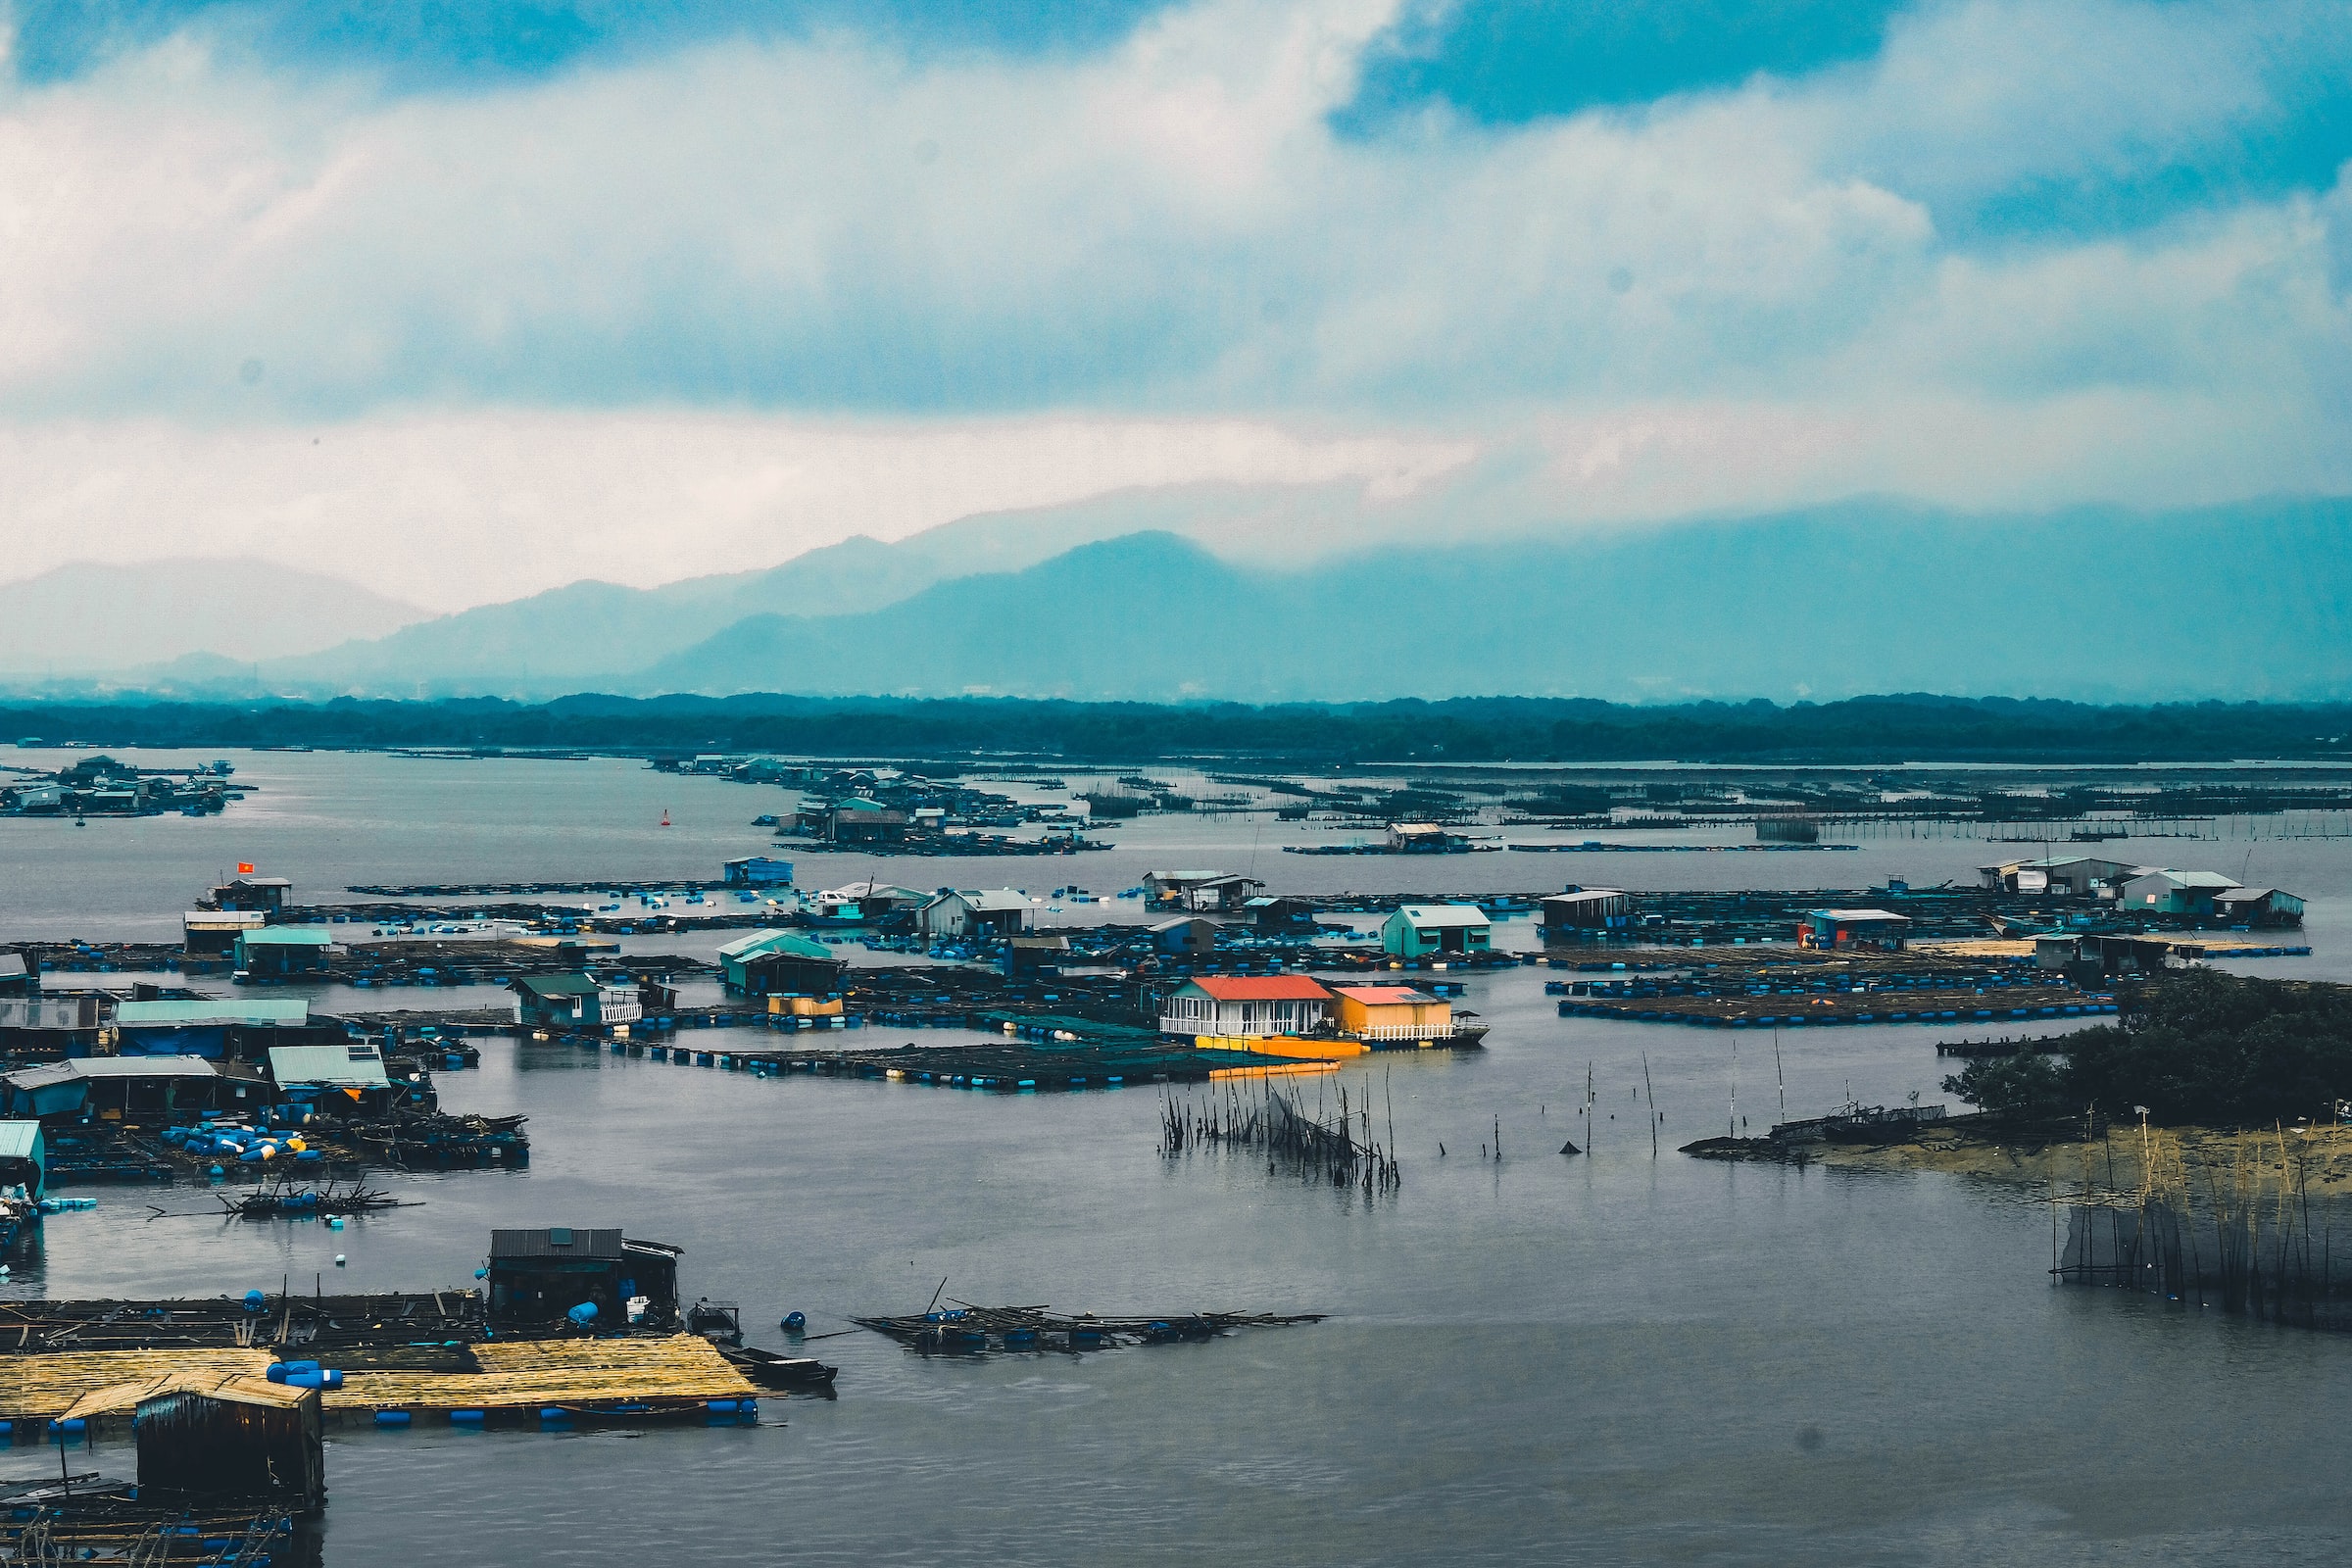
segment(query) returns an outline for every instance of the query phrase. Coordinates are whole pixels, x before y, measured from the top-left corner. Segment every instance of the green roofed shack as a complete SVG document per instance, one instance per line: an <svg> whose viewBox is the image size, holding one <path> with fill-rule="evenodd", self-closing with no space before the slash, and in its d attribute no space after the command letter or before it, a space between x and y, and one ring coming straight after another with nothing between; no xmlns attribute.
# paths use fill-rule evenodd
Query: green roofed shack
<svg viewBox="0 0 2352 1568"><path fill-rule="evenodd" d="M790 931L782 930L764 930L751 933L720 946L717 951L724 982L730 988L741 992L749 987L752 969L757 960L773 954L830 962L840 962L823 944Z"/></svg>
<svg viewBox="0 0 2352 1568"><path fill-rule="evenodd" d="M284 926L240 932L235 940L234 958L236 968L254 976L273 976L316 971L325 968L332 943L329 932L321 927Z"/></svg>
<svg viewBox="0 0 2352 1568"><path fill-rule="evenodd" d="M36 1120L0 1121L0 1186L24 1188L27 1197L36 1200L42 1196L45 1180L45 1143L41 1124Z"/></svg>
<svg viewBox="0 0 2352 1568"><path fill-rule="evenodd" d="M1413 958L1436 956L1483 954L1491 950L1492 928L1489 916L1474 905L1409 905L1400 906L1382 926L1383 949L1391 957Z"/></svg>

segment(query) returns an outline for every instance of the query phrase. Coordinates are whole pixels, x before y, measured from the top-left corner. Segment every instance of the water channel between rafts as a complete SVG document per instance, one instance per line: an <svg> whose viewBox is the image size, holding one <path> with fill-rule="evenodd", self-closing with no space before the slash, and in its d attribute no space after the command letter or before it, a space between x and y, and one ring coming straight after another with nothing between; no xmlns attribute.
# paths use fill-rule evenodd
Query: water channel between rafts
<svg viewBox="0 0 2352 1568"><path fill-rule="evenodd" d="M382 1180L421 1204L328 1231L318 1225L221 1225L200 1190L97 1190L100 1209L48 1221L45 1259L8 1283L9 1295L205 1295L316 1280L348 1291L466 1283L495 1224L610 1224L683 1247L686 1293L740 1300L760 1344L789 1307L829 1332L850 1312L918 1308L945 1275L950 1297L1104 1310L1328 1310L1326 1324L1107 1354L924 1361L861 1333L811 1348L842 1367L839 1401L770 1400L760 1428L601 1433L348 1432L329 1447L328 1563L756 1561L1054 1563L1780 1560L1820 1553L1874 1562L2341 1561L2352 1539L2338 1428L2352 1392L2352 1342L2227 1321L2101 1292L2050 1290L2047 1209L1992 1183L1694 1162L1671 1147L1725 1127L1732 1094L1757 1126L1779 1114L1770 1037L1555 1017L1535 969L1472 981L1468 1004L1494 1024L1488 1050L1464 1056L1388 1055L1323 1083L1372 1095L1380 1135L1392 1096L1404 1182L1383 1200L1302 1184L1241 1158L1158 1154L1156 1090L1010 1098L864 1082L765 1080L500 1039L441 1088L451 1106L531 1115L530 1171ZM700 875L765 841L743 825L780 792L648 774L625 763L474 763L231 753L262 792L220 819L0 824L0 936L159 937L213 870L248 858L323 898L347 882ZM1119 852L1067 859L878 863L879 874L920 886L1078 883L1114 893L1155 860L1255 867L1280 888L1833 885L1965 875L1993 846L1902 840L1841 855L1482 856L1425 861L1280 857L1274 823L1152 819L1115 830ZM1792 1116L1841 1100L1940 1099L1935 1027L1789 1031L1781 1042ZM2352 845L2147 843L2112 854L2211 865L2311 895L2316 957L2241 967L2315 978L2342 973ZM1667 1126L1654 1161L1634 1093L1646 1051ZM865 873L871 862L787 852L808 886ZM1573 1112L1592 1061L1602 1114L1590 1140ZM34 1474L55 1454L17 1451L6 1473ZM843 1043L889 1046L906 1035L870 1029Z"/></svg>

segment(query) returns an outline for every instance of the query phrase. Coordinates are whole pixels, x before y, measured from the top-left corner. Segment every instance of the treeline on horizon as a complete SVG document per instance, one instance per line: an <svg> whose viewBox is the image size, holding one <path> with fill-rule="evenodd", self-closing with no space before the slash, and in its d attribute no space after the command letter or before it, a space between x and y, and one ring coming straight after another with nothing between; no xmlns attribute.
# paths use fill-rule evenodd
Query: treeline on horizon
<svg viewBox="0 0 2352 1568"><path fill-rule="evenodd" d="M772 695L633 699L585 694L532 705L498 699L188 702L146 701L18 703L0 709L0 738L104 746L522 749L651 755L740 751L883 759L1004 755L1118 760L1218 754L1311 763L1346 761L1691 762L2099 761L2352 759L2352 705L2223 704L2106 706L2051 700L1897 695L1782 706L1764 700L1639 706L1581 699L1491 698L1321 705L1085 703L1017 699L810 699Z"/></svg>

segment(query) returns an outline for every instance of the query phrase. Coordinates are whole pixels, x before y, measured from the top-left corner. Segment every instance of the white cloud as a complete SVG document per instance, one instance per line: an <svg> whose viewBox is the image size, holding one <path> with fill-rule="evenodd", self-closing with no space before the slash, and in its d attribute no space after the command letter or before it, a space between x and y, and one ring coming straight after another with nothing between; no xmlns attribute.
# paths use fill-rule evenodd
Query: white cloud
<svg viewBox="0 0 2352 1568"><path fill-rule="evenodd" d="M2100 0L1937 5L1897 24L1882 59L1823 75L1501 129L1433 116L1386 140L1350 141L1329 127L1393 0L1205 0L1093 57L906 59L850 37L711 48L449 96L381 97L361 81L270 75L185 36L67 84L0 89L0 504L23 573L68 556L255 552L362 576L428 604L471 603L589 573L638 582L765 563L857 530L893 535L975 510L1068 503L1142 484L1279 487L1201 523L1263 552L1454 526L1514 528L1772 507L1874 488L1971 506L2198 498L2345 483L2343 198L2289 197L2183 216L2127 239L2051 230L1957 249L1937 214L2016 188L2144 172L2259 119L2277 63L2247 11Z"/></svg>
<svg viewBox="0 0 2352 1568"><path fill-rule="evenodd" d="M70 560L127 562L171 556L251 556L364 581L389 595L442 610L506 599L588 576L644 587L704 572L756 569L858 532L889 540L976 512L1066 505L1126 488L1209 484L1405 495L1473 456L1466 441L1374 435L1302 435L1248 421L1057 419L863 424L686 413L491 413L407 414L321 424L193 427L177 421L38 421L0 427L0 473L7 474L8 578L29 576Z"/></svg>

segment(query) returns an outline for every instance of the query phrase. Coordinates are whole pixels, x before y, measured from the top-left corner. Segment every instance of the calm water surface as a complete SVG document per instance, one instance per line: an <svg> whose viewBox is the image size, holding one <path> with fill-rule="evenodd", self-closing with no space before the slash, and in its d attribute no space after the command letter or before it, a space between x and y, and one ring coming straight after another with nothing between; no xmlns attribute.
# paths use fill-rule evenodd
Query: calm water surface
<svg viewBox="0 0 2352 1568"><path fill-rule="evenodd" d="M684 1247L687 1293L739 1299L756 1327L797 1307L828 1333L850 1312L919 1308L944 1275L952 1298L1102 1310L1327 1310L1326 1324L1100 1355L925 1362L861 1333L814 1347L843 1367L839 1401L768 1400L761 1428L580 1434L349 1433L329 1448L328 1561L1000 1563L1785 1561L1798 1554L1874 1562L2342 1561L2352 1546L2339 1430L2352 1398L2352 1344L2047 1286L2048 1215L2027 1190L1941 1176L1858 1176L1689 1161L1671 1148L1746 1116L1816 1113L1842 1099L1940 1098L1934 1028L1789 1032L1777 1082L1770 1038L1558 1018L1523 970L1473 982L1470 1004L1495 1023L1489 1050L1467 1057L1383 1057L1343 1077L1394 1110L1404 1185L1373 1203L1218 1156L1161 1157L1152 1091L1002 1099L918 1087L741 1077L541 1045L489 1042L482 1071L444 1077L451 1105L532 1116L529 1172L387 1179L421 1204L327 1232L314 1224L222 1227L200 1191L100 1193L101 1208L49 1221L46 1257L11 1282L11 1295L219 1294L326 1274L345 1290L466 1283L495 1224L610 1224ZM240 759L265 792L220 820L0 824L0 935L160 936L210 873L242 858L322 894L351 880L698 875L765 842L748 823L777 793L600 763L442 763L318 755ZM1868 884L1892 872L1930 883L1992 857L1983 844L1917 841L1837 856L1477 857L1409 865L1417 888ZM1159 821L1120 831L1121 851L1075 860L884 864L907 882L1125 885L1155 859L1246 864L1287 888L1375 887L1398 862L1279 857L1271 824ZM2130 847L2131 856L2210 864L2311 894L2318 958L2247 963L2264 973L2336 973L2352 859L2324 843ZM1654 1159L1634 1096L1645 1054L1668 1125ZM805 883L845 880L865 865L800 856ZM1590 1064L1600 1100L1593 1135L1574 1115Z"/></svg>

